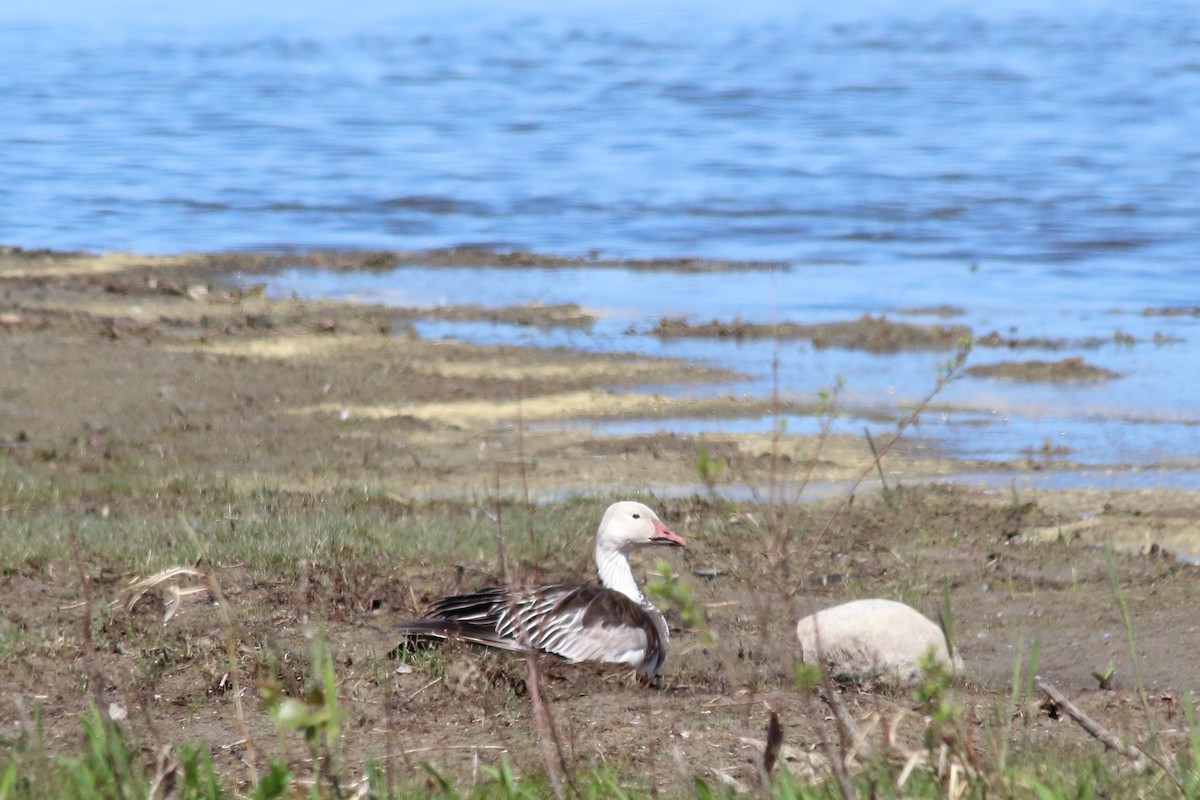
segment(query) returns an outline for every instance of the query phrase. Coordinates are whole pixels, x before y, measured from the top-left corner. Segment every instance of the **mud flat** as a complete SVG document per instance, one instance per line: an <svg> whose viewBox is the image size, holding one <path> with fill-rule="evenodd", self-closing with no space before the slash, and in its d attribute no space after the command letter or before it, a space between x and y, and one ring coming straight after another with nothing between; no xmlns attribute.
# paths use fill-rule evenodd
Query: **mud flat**
<svg viewBox="0 0 1200 800"><path fill-rule="evenodd" d="M1013 361L1007 360L991 364L970 366L966 370L968 374L979 377L1030 382L1091 382L1112 380L1120 377L1118 373L1086 362L1082 357L1073 357L1054 361L1048 361L1036 359L1024 361Z"/></svg>
<svg viewBox="0 0 1200 800"><path fill-rule="evenodd" d="M962 340L971 335L970 327L959 325L946 326L898 322L867 314L854 321L812 324L783 322L772 325L734 320L725 322L716 320L697 324L678 318L663 318L650 333L664 338L690 337L806 339L818 347L837 347L883 353L911 350L951 350Z"/></svg>
<svg viewBox="0 0 1200 800"><path fill-rule="evenodd" d="M769 498L776 483L827 479L878 480L869 442L856 436L596 434L577 421L621 417L762 413L770 398L682 398L654 392L657 385L728 379L727 373L679 360L423 340L408 328L411 311L364 304L274 299L222 279L277 256L147 256L0 252L0 429L0 676L19 703L0 704L0 724L17 731L37 709L51 747L73 748L89 697L127 710L129 725L148 738L207 739L223 775L244 773L248 734L268 753L279 747L268 714L249 703L245 730L231 708L231 668L249 690L267 680L302 694L312 629L327 631L348 715L342 732L350 752L394 752L420 781L422 760L469 781L478 754L491 764L502 746L520 770L540 764L520 660L458 649L402 655L388 629L436 593L498 580L495 518L499 513L516 569L549 579L587 576L588 541L611 492L691 484L693 496L649 500L690 545L665 565L639 561L639 578L665 569L691 585L703 621L685 629L673 609L673 650L660 683L642 687L620 671L547 662L548 692L570 754L579 764L629 770L663 791L686 791L694 774L751 788L759 744L770 710L782 718L794 769L830 729L810 695L793 690L794 621L811 610L865 595L899 598L934 616L948 592L967 675L962 697L980 720L1003 702L1014 663L1041 641L1040 673L1105 723L1137 739L1153 729L1173 743L1184 688L1194 686L1198 569L1179 557L1200 528L1200 502L1189 492L980 490L914 485L915 477L980 469L901 439L882 458L887 491L778 508L711 498L706 484L740 482ZM1030 698L1019 735L1033 753L1077 754L1099 747L1068 722L1052 720ZM904 694L852 691L846 696L853 714L903 718L899 741L918 747L921 731ZM1131 609L1142 681L1151 692L1148 716L1135 698L1136 675L1111 577L1115 576ZM229 665L225 628L212 602L215 577L236 620L237 664ZM305 253L288 260L326 266L348 258ZM1112 663L1112 689L1099 692L1092 674ZM565 498L527 506L524 494ZM1100 544L1118 541L1111 565Z"/></svg>

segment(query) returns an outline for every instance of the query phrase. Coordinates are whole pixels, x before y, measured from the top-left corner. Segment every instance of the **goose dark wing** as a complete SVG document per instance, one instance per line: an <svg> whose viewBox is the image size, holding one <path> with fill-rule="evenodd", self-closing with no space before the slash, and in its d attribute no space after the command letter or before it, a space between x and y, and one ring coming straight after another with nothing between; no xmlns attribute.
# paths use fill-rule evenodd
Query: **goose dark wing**
<svg viewBox="0 0 1200 800"><path fill-rule="evenodd" d="M657 673L666 653L666 626L654 606L639 604L622 594L593 583L573 587L559 586L537 598L536 602L519 609L533 646L573 661L597 661L628 664L653 674ZM508 627L500 630L515 632L516 620L506 620Z"/></svg>
<svg viewBox="0 0 1200 800"><path fill-rule="evenodd" d="M511 650L521 650L521 642L526 641L535 648L574 661L597 661L628 664L654 675L666 657L667 629L660 613L650 604L639 604L622 594L593 582L585 585L555 584L543 586L535 590L515 591L492 586L467 594L439 598L431 604L425 618L400 624L400 634L441 638L459 638L472 643Z"/></svg>

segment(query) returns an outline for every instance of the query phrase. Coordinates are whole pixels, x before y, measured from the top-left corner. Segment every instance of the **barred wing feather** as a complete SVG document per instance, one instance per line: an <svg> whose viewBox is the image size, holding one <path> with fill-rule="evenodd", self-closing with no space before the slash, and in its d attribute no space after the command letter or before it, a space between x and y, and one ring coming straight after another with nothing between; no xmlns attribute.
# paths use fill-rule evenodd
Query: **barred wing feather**
<svg viewBox="0 0 1200 800"><path fill-rule="evenodd" d="M592 660L628 664L655 675L666 655L667 629L660 613L649 603L639 604L624 595L594 583L580 585L558 584L544 586L536 590L511 591L501 587L489 587L469 594L440 598L432 604L426 617L401 627L401 632L445 638L452 636L483 645L519 651L521 641L527 641L535 648L574 661Z"/></svg>

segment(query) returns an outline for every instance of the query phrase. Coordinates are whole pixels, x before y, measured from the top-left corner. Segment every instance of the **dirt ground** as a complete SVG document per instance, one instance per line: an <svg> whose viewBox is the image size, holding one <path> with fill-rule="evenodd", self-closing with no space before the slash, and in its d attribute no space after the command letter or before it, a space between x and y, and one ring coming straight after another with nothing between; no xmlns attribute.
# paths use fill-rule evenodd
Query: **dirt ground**
<svg viewBox="0 0 1200 800"><path fill-rule="evenodd" d="M670 361L422 340L409 327L425 310L265 298L259 290L231 287L223 277L287 264L384 269L404 254L138 256L31 253L10 248L0 252L0 523L7 537L38 509L21 495L26 481L44 478L87 494L52 500L69 513L106 515L120 506L169 518L211 501L184 486L173 506L119 489L114 464L142 483L186 477L251 489L264 486L336 510L356 486L390 497L395 519L485 512L494 494L563 497L577 491L632 492L648 486L694 487L693 496L651 500L690 547L671 564L692 587L704 624L672 631L672 651L661 679L647 686L620 670L543 661L551 707L564 746L578 763L633 770L664 791L686 789L694 776L751 787L770 711L784 722L785 757L798 773L818 762L821 739L836 736L817 700L793 689L794 623L804 613L857 597L893 597L935 617L947 590L966 673L960 691L981 750L993 735L1076 753L1101 747L1068 721L1051 718L1033 696L1013 715L1004 709L1013 668L1040 643L1040 673L1102 722L1131 736L1179 736L1182 704L1200 682L1197 568L1170 557L1200 533L1200 503L1193 494L1149 491L993 492L922 486L803 505L781 518L762 506L711 501L697 474L697 441L684 435L598 436L573 420L764 412L768 401L730 397L695 402L654 394L653 385L724 378L724 374ZM137 594L132 566L86 550L56 558L5 561L0 579L0 679L10 688L0 706L0 738L12 743L39 718L53 747L78 741L78 717L93 696L151 741L209 740L221 771L242 778L255 750L304 758L301 745L279 737L253 695L265 678L302 695L312 632L325 629L342 688L346 752L378 756L418 777L425 761L468 781L506 750L520 770L540 765L522 661L453 647L434 653L398 653L388 627L440 592L496 576L495 564L297 558L268 576L219 557ZM817 443L812 439L722 436L705 443L728 468L723 478L765 487L772 474L802 475ZM846 701L865 726L899 719L900 746L915 750L923 721L905 692L848 688ZM833 436L818 451L814 479L854 479L874 472L865 442ZM883 460L893 488L911 477L976 469L901 440ZM454 309L460 315L512 314L524 324L577 324L578 308ZM1126 546L1112 561L1129 612L1139 661L1134 663L1102 543L1114 535ZM585 560L555 565L556 577L586 576ZM232 706L235 686L245 690L244 727ZM1149 691L1149 718L1133 691L1140 678ZM1094 676L1112 663L1114 679L1103 692ZM215 576L227 600L218 606L206 575ZM567 530L585 549L592 529ZM229 670L230 630L238 670Z"/></svg>

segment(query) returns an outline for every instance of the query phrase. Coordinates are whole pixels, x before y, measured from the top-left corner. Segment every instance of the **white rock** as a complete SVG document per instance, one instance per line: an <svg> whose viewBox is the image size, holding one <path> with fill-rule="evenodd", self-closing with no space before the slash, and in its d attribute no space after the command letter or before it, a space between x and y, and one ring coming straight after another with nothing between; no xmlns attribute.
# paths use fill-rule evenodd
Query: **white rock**
<svg viewBox="0 0 1200 800"><path fill-rule="evenodd" d="M861 599L823 610L803 618L796 625L803 663L812 665L821 664L836 681L860 683L874 681L905 686L917 682L921 676L920 659L932 648L937 661L957 675L963 671L962 659L956 654L950 656L941 627L904 603L884 599Z"/></svg>

